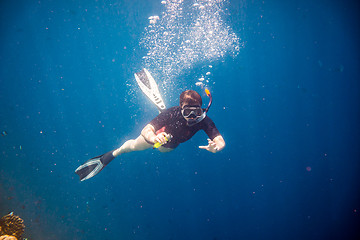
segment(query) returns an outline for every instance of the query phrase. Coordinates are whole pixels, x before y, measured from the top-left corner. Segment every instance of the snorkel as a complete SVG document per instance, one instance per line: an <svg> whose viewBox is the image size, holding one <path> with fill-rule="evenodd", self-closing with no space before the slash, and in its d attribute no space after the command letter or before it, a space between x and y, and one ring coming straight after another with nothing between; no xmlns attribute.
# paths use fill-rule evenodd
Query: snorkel
<svg viewBox="0 0 360 240"><path fill-rule="evenodd" d="M186 119L187 121L187 125L191 127L200 122L205 118L208 111L211 106L212 102L212 96L210 92L207 88L205 88L205 92L206 94L209 98L210 99L207 107L203 112L202 115L194 119Z"/></svg>
<svg viewBox="0 0 360 240"><path fill-rule="evenodd" d="M205 88L205 92L208 97L209 97L209 101L208 106L205 110L204 112L208 112L209 108L211 107L212 101L212 96L210 92L207 88Z"/></svg>

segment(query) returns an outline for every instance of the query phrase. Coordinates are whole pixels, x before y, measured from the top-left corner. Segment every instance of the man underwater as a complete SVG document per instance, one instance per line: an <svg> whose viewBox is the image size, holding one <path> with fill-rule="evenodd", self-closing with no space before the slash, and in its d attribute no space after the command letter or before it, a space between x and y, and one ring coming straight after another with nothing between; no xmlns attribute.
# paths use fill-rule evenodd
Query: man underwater
<svg viewBox="0 0 360 240"><path fill-rule="evenodd" d="M221 151L225 146L225 142L223 138L212 120L206 114L210 107L212 102L212 98L209 91L205 88L206 94L211 98L207 109L202 109L202 97L195 91L191 90L187 90L181 93L179 106L172 107L163 111L143 128L139 137L126 141L121 147L89 160L74 171L79 175L81 181L88 179L94 176L98 173L115 158L121 154L136 151L140 151L151 148L156 148L161 152L168 152L173 150L181 143L185 142L190 139L194 134L200 130L204 130L208 137L208 146L199 146L200 149L204 149L210 152L215 153Z"/></svg>

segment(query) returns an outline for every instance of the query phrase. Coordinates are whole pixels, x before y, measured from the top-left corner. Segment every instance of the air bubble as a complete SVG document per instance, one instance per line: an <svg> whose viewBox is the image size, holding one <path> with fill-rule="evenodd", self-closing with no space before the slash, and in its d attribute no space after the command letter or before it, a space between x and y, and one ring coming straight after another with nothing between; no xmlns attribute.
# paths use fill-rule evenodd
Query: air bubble
<svg viewBox="0 0 360 240"><path fill-rule="evenodd" d="M183 71L200 65L212 67L209 63L216 61L224 61L223 57L227 54L237 55L240 49L243 45L237 35L223 18L224 17L228 18L228 10L223 6L229 2L225 0L208 1L210 0L198 0L193 4L190 5L184 4L182 0L174 0L170 1L161 1L164 5L165 11L159 16L153 16L149 17L150 25L145 30L144 36L141 40L141 44L147 51L143 66L148 69L159 79L164 79L163 84L168 83L169 85L174 81L179 78ZM197 82L201 82L205 80L202 76ZM208 82L209 71L206 74Z"/></svg>

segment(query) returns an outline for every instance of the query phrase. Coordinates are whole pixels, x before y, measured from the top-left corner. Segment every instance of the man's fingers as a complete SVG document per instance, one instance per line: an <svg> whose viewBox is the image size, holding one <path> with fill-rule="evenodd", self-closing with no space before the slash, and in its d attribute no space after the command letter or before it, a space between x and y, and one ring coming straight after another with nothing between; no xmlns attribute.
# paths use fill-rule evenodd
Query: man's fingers
<svg viewBox="0 0 360 240"><path fill-rule="evenodd" d="M161 136L157 136L155 139L155 142L162 143L164 143L163 138L162 140Z"/></svg>
<svg viewBox="0 0 360 240"><path fill-rule="evenodd" d="M208 146L199 146L200 149L207 149Z"/></svg>
<svg viewBox="0 0 360 240"><path fill-rule="evenodd" d="M160 143L163 144L164 144L168 141L166 139L168 136L169 135L164 132L161 132L163 133L159 133L156 137L155 140Z"/></svg>

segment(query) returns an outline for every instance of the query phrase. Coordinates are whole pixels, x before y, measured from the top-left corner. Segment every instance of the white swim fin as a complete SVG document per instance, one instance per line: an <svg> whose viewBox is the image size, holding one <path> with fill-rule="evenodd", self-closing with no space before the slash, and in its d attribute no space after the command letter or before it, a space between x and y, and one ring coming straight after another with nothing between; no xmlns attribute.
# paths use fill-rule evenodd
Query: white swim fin
<svg viewBox="0 0 360 240"><path fill-rule="evenodd" d="M134 74L137 82L139 86L143 92L156 106L160 112L164 111L166 108L165 104L159 92L158 87L154 79L151 75L148 70L144 68L144 69L139 72Z"/></svg>

